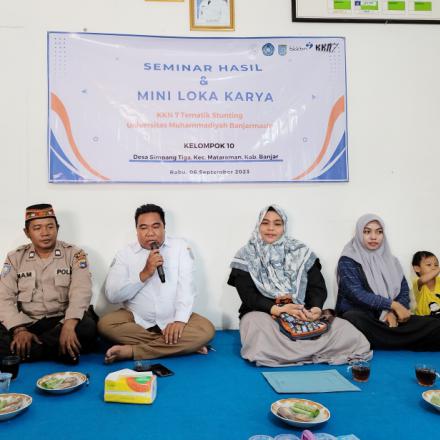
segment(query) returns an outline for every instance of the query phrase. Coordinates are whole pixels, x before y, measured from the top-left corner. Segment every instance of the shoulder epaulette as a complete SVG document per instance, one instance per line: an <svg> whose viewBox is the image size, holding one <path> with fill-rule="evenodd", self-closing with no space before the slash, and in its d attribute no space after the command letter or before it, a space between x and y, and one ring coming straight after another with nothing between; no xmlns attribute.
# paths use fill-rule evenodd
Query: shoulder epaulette
<svg viewBox="0 0 440 440"><path fill-rule="evenodd" d="M17 248L13 251L10 252L13 253L25 251L31 247L31 244L24 244L26 245L22 245Z"/></svg>

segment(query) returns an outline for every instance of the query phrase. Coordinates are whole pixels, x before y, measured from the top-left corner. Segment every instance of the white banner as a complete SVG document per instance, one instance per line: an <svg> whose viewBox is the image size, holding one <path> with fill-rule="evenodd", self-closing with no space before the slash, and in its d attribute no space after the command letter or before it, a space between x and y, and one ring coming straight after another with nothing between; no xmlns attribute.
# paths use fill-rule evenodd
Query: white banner
<svg viewBox="0 0 440 440"><path fill-rule="evenodd" d="M50 32L48 37L49 81L49 181L54 182L261 182L265 181L290 182L309 180L328 181L344 181L348 180L347 149L345 42L343 38L314 37L306 38L185 38Z"/></svg>

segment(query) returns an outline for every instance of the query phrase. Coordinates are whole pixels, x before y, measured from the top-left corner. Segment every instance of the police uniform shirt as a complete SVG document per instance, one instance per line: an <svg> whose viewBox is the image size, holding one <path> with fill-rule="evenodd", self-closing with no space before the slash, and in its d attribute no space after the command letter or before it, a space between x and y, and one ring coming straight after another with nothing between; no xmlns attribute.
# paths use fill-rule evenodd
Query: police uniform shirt
<svg viewBox="0 0 440 440"><path fill-rule="evenodd" d="M63 316L67 319L77 319L81 320L90 303L92 293L91 286L91 276L88 266L86 254L80 249L62 241L57 241L55 248L50 257L42 259L38 256L32 244L25 245L9 253L3 267L0 279L0 321L8 329L23 325L30 324L45 317Z"/></svg>
<svg viewBox="0 0 440 440"><path fill-rule="evenodd" d="M193 283L194 269L192 254L185 241L181 239L166 236L165 241L159 250L164 260L163 266L166 279L166 283L161 283L157 271L143 283L139 276L147 261L150 251L141 247L139 243L135 243L128 245L117 253L109 272L106 283L106 295L111 303L123 303L125 307L133 313L135 322L145 328L149 328L158 325L162 330L168 324L175 321L187 322L192 312L195 294Z"/></svg>

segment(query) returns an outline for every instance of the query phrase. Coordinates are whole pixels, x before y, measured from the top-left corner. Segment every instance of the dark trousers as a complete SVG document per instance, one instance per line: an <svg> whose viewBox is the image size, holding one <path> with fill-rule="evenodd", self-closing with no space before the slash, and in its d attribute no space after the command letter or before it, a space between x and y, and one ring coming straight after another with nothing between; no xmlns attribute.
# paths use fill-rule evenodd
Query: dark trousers
<svg viewBox="0 0 440 440"><path fill-rule="evenodd" d="M387 349L392 349L420 351L440 351L440 319L427 316L411 316L409 320L405 323L399 323L398 327L394 328L390 328L384 323L380 321L367 311L357 309L353 309L341 314L342 318L348 320L364 334L369 341L372 348Z"/></svg>
<svg viewBox="0 0 440 440"><path fill-rule="evenodd" d="M31 346L30 357L26 360L31 361L36 361L46 359L58 360L64 363L72 363L70 356L61 356L59 350L59 341L62 325L61 321L64 317L54 317L50 318L44 318L27 327L28 331L38 336L42 343L41 345L33 341ZM97 335L96 322L91 313L86 312L83 318L77 325L75 329L76 334L81 345L81 353L86 353L92 351L96 348L96 341ZM11 354L10 345L12 341L12 337L10 333L4 326L0 324L0 358Z"/></svg>

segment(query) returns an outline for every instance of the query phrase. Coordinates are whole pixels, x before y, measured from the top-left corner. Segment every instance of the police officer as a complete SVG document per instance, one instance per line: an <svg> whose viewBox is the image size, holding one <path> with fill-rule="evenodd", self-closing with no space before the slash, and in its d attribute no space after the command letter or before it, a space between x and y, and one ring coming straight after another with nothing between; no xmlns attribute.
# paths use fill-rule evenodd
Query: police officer
<svg viewBox="0 0 440 440"><path fill-rule="evenodd" d="M96 324L88 310L92 294L91 285L91 278L86 255L81 249L57 239L59 226L52 206L48 204L39 204L26 207L24 232L32 243L20 247L8 254L0 276L0 357L16 353L23 360L57 359L65 363L77 363L81 352L90 351L94 346L96 339Z"/></svg>

